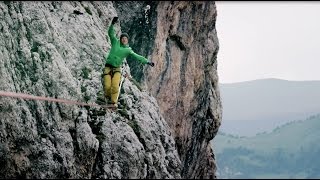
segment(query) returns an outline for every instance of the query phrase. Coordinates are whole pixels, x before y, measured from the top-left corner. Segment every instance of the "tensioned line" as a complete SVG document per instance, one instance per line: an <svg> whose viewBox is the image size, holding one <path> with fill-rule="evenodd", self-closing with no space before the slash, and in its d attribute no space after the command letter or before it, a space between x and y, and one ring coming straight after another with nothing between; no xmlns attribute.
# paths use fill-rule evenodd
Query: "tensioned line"
<svg viewBox="0 0 320 180"><path fill-rule="evenodd" d="M39 100L46 101L61 102L59 103L73 104L83 106L94 106L107 107L107 106L95 104L90 104L76 101L61 99L46 97L40 96L36 96L22 93L8 92L4 91L0 91L0 96L12 97L17 98L28 99Z"/></svg>

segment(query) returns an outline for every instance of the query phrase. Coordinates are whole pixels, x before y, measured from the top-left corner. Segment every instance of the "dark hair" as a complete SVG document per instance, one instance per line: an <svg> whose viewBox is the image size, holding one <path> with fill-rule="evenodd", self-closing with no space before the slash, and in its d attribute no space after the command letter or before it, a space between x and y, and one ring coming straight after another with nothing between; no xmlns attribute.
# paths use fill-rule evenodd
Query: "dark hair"
<svg viewBox="0 0 320 180"><path fill-rule="evenodd" d="M123 33L120 35L120 39L121 41L122 37L127 37L129 40L129 37L127 33Z"/></svg>

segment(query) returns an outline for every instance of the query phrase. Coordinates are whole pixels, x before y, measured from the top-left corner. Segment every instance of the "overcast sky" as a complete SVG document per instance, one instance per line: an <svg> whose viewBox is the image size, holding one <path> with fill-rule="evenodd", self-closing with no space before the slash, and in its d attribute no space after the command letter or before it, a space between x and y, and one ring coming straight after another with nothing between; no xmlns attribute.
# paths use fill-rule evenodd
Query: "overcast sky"
<svg viewBox="0 0 320 180"><path fill-rule="evenodd" d="M228 83L267 78L276 78L288 80L320 80L320 2L304 2L284 1L280 2L274 1L267 2L233 1L216 1L217 11L217 15L216 28L220 46L218 54L218 74L220 83Z"/></svg>

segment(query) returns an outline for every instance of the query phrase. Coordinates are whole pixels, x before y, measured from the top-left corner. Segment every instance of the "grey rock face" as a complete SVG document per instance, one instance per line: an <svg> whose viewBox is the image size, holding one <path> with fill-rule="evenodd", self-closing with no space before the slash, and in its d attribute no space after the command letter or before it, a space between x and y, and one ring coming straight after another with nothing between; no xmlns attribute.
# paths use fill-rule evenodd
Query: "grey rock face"
<svg viewBox="0 0 320 180"><path fill-rule="evenodd" d="M2 165L0 172L0 178L180 178L180 161L173 138L166 122L160 113L156 100L132 84L129 79L124 81L122 93L120 97L120 110L116 112L110 112L98 107L80 106L54 102L29 100L17 98L0 97L0 157ZM102 90L101 79L101 73L104 66L104 57L111 47L106 31L112 19L117 13L113 6L112 2L0 2L0 77L0 90L90 103L94 103ZM119 25L116 32L120 33ZM82 13L73 13L77 10Z"/></svg>
<svg viewBox="0 0 320 180"><path fill-rule="evenodd" d="M146 92L140 92L136 86L132 85L130 81L125 80L123 85L124 87L124 95L121 100L123 106L125 106L120 112L122 117L113 113L104 119L102 123L101 134L105 140L101 146L101 156L98 161L99 163L97 177L102 178L171 178L180 178L180 161L175 146L174 140L170 133L170 129L165 121L160 114L158 105L155 99L150 97Z"/></svg>
<svg viewBox="0 0 320 180"><path fill-rule="evenodd" d="M210 147L210 141L216 134L221 122L222 109L220 99L220 94L218 85L217 64L217 56L219 45L215 25L217 13L215 3L203 1L158 1L160 2L148 1L140 2L133 6L128 2L118 1L115 6L117 11L126 12L118 15L122 22L121 27L130 33L132 37L132 46L138 49L151 59L155 63L155 67L151 69L144 69L132 75L140 79L146 88L157 100L162 114L169 125L174 135L182 165L182 177L187 178L215 178L215 173L216 167L213 153ZM137 65L135 69L140 69Z"/></svg>
<svg viewBox="0 0 320 180"><path fill-rule="evenodd" d="M219 45L215 25L217 13L215 3L207 1L173 1L162 1L158 2L148 1L140 2L133 7L130 3L119 1L115 6L123 22L120 26L131 32L133 37L133 46L140 50L144 50L145 55L155 63L155 67L151 69L146 68L133 74L137 79L141 79L148 90L157 100L162 114L173 132L181 160L182 177L187 178L215 178L216 166L214 160L214 155L210 146L210 142L216 134L221 123L222 109L220 99L220 94L218 85L217 64L217 56ZM135 69L141 69L137 65Z"/></svg>
<svg viewBox="0 0 320 180"><path fill-rule="evenodd" d="M101 76L104 65L104 57L110 49L110 41L107 35L107 29L113 17L118 16L120 21L115 27L118 35L123 31L128 32L133 50L155 62L155 67L143 66L129 57L123 68L129 77L124 80L119 101L119 110L114 112L95 106L80 106L54 102L29 100L17 98L0 97L0 162L3 166L0 170L0 178L168 178L215 178L216 167L212 150L209 142L215 135L220 125L222 111L218 83L216 55L219 47L215 29L216 11L214 2L172 2L168 1L120 2L102 1L98 2L82 1L60 2L0 2L0 91L9 91L76 101L94 104L102 92Z"/></svg>

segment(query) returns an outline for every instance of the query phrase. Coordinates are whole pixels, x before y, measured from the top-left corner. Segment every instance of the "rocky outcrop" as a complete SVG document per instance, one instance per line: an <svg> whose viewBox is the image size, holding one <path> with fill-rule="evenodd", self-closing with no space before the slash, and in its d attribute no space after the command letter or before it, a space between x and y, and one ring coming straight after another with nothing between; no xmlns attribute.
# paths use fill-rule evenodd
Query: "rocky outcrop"
<svg viewBox="0 0 320 180"><path fill-rule="evenodd" d="M115 113L95 106L81 106L52 102L28 100L16 98L0 97L0 160L3 166L0 170L0 178L182 178L215 178L215 167L214 158L209 143L218 129L221 118L221 105L218 85L216 56L218 49L218 42L215 30L215 20L216 14L214 2L133 2L118 2L104 1L96 2L84 1L62 2L9 2L5 1L0 3L0 90L85 102L90 104L94 103L102 93L101 74L104 64L104 57L111 47L106 31L113 17L118 15L121 23L116 25L116 31L118 35L123 31L129 32L131 44L134 50L155 62L155 67L144 66L128 59L123 71L137 79L129 78L124 80L119 101L119 110Z"/></svg>
<svg viewBox="0 0 320 180"><path fill-rule="evenodd" d="M215 177L215 169L214 156L210 147L210 141L215 135L220 125L222 110L218 85L217 64L217 55L219 47L215 25L217 13L215 3L207 1L174 1L152 2L141 2L133 8L130 3L121 1L116 3L117 10L125 13L119 14L122 29L128 31L133 37L133 46L147 55L155 63L155 67L151 69L146 69L136 76L137 79L142 79L150 92L157 100L159 104L161 112L164 116L174 134L177 147L182 163L182 177L187 178L211 178ZM139 14L135 10L140 9ZM135 69L140 69L137 65ZM129 22L127 19L133 19Z"/></svg>
<svg viewBox="0 0 320 180"><path fill-rule="evenodd" d="M120 111L111 113L96 107L80 107L68 104L0 97L0 143L0 153L2 164L0 178L180 178L180 162L173 138L166 122L160 113L156 100L146 92L141 92L139 88L126 78L123 85L123 92L120 98ZM102 89L101 82L101 74L104 63L103 57L110 48L109 40L106 36L106 29L116 12L111 2L0 2L1 33L0 90L72 100L90 103L94 103ZM75 10L84 14L74 14Z"/></svg>

